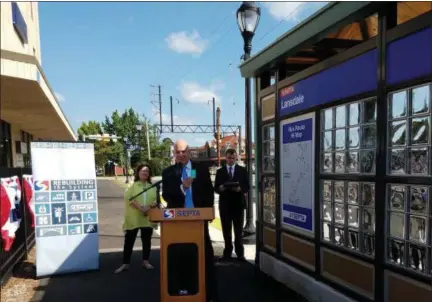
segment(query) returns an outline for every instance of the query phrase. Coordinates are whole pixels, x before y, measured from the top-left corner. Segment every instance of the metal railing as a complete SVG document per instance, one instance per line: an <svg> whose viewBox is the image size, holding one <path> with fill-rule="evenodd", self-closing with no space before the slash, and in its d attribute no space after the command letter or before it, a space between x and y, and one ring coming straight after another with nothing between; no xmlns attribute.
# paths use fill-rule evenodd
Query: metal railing
<svg viewBox="0 0 432 302"><path fill-rule="evenodd" d="M18 265L23 261L27 259L28 254L30 250L35 244L35 234L34 229L31 224L31 219L25 204L25 197L23 179L23 175L31 175L33 171L29 168L10 168L0 167L0 178L18 176L21 186L21 198L20 207L21 221L18 229L15 234L15 238L10 250L6 252L4 249L3 240L0 235L0 284L3 285L9 278L14 267Z"/></svg>

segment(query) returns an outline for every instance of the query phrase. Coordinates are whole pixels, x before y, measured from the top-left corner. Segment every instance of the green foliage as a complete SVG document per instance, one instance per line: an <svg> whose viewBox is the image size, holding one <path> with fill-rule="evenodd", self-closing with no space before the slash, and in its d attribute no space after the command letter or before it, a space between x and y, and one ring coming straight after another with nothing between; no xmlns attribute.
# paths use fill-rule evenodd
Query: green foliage
<svg viewBox="0 0 432 302"><path fill-rule="evenodd" d="M131 155L130 158L130 164L132 168L136 168L140 163L147 163L151 166L154 175L160 175L163 169L170 165L170 160L168 155L170 148L169 144L162 141L155 127L147 117L141 116L131 108L130 108L121 113L116 109L110 116L106 116L104 122L100 123L95 121L91 121L82 124L78 130L78 133L81 140L83 135L98 134L106 133L127 139L130 144ZM119 139L117 142L95 141L95 157L97 166L103 166L109 159L123 166L124 166L126 161L126 147L123 139ZM142 125L141 131L136 130L138 124ZM150 159L149 154L148 146L150 146Z"/></svg>
<svg viewBox="0 0 432 302"><path fill-rule="evenodd" d="M91 141L94 143L95 151L95 163L97 167L103 167L108 160L116 162L121 162L123 152L121 144L112 142L104 141ZM90 121L82 123L78 130L79 139L82 141L84 140L84 136L100 134L104 133L103 132L102 127L100 123L96 121Z"/></svg>

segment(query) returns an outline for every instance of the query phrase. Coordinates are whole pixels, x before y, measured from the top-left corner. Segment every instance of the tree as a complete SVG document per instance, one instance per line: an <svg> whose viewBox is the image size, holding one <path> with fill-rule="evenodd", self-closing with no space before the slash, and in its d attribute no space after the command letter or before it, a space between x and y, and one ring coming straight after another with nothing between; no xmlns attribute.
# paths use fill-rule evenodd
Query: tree
<svg viewBox="0 0 432 302"><path fill-rule="evenodd" d="M129 149L131 153L130 163L133 168L142 163L146 163L151 166L154 175L160 174L163 168L167 167L170 163L170 159L168 155L170 148L169 142L165 141L161 141L160 136L157 132L156 127L145 115L140 116L134 109L130 108L121 113L117 109L109 116L105 116L105 121L101 123L94 121L89 121L81 125L78 130L80 140L83 140L84 135L101 134L105 133L122 137L117 142L99 141L94 141L95 151L95 160L97 166L103 166L109 160L113 161L125 167L126 151L124 137L130 142ZM138 123L142 125L142 130L138 132L137 127ZM148 157L150 147L150 158Z"/></svg>
<svg viewBox="0 0 432 302"><path fill-rule="evenodd" d="M102 141L91 141L94 143L95 153L95 163L97 167L103 167L109 159L117 163L121 159L122 151L121 144L116 143L112 142ZM84 141L84 136L92 135L103 134L102 126L99 122L95 121L90 121L82 123L77 132L81 141Z"/></svg>
<svg viewBox="0 0 432 302"><path fill-rule="evenodd" d="M84 136L100 134L104 133L102 131L101 125L99 122L95 121L88 121L87 123L85 122L84 121L78 129L79 140L83 141L84 140Z"/></svg>
<svg viewBox="0 0 432 302"><path fill-rule="evenodd" d="M145 162L153 166L154 173L160 173L160 168L157 168L162 165L166 166L170 163L166 156L168 150L166 144L161 142L155 127L145 115L140 116L138 113L131 108L129 108L120 114L117 110L112 113L111 117L106 116L103 125L104 130L111 135L116 135L129 140L131 149L132 149L130 163L131 161L131 167L134 168L141 163ZM142 130L138 132L137 127L138 123L142 125ZM151 160L148 156L148 148L150 148L150 154ZM148 137L148 145L147 142L147 135ZM146 128L148 125L148 131ZM161 159L157 160L153 158Z"/></svg>

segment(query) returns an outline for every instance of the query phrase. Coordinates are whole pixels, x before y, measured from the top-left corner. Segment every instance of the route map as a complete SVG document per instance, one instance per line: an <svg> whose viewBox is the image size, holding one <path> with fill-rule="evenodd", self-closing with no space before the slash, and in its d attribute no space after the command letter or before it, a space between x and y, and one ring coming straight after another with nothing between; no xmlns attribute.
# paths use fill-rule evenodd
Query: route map
<svg viewBox="0 0 432 302"><path fill-rule="evenodd" d="M288 157L291 159L284 161L283 169L284 187L289 188L289 190L284 190L283 202L297 206L304 206L304 201L312 201L313 187L312 189L310 180L311 180L313 173L310 159L312 156L312 147L310 142L299 142L297 143L284 145L284 157Z"/></svg>
<svg viewBox="0 0 432 302"><path fill-rule="evenodd" d="M314 146L313 142L314 138L313 132L314 128L314 115L308 114L303 116L294 118L286 121L281 125L281 183L282 223L287 226L298 228L308 232L313 232L314 178Z"/></svg>

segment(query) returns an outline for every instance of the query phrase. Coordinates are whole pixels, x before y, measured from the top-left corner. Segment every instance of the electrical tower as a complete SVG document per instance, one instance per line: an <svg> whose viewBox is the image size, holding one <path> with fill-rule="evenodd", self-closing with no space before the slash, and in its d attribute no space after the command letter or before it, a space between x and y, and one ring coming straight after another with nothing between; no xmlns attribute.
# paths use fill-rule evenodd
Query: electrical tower
<svg viewBox="0 0 432 302"><path fill-rule="evenodd" d="M202 134L213 133L216 141L218 158L217 163L220 167L220 150L221 148L220 143L221 137L221 133L232 133L238 135L238 146L241 151L241 125L220 125L220 108L216 108L216 102L214 96L208 103L212 102L213 108L213 125L175 125L173 119L174 114L173 111L173 99L171 95L170 100L171 125L162 124L162 118L160 120L160 125L156 125L156 130L160 133L198 133ZM160 116L162 117L161 100L159 103L155 101L151 103L155 106L159 105L160 111Z"/></svg>
<svg viewBox="0 0 432 302"><path fill-rule="evenodd" d="M162 130L162 98L161 85L150 85L150 87L157 89L157 92L152 92L150 102L156 110L157 114L159 114L160 126L160 131L163 131ZM160 132L161 135L162 132Z"/></svg>

